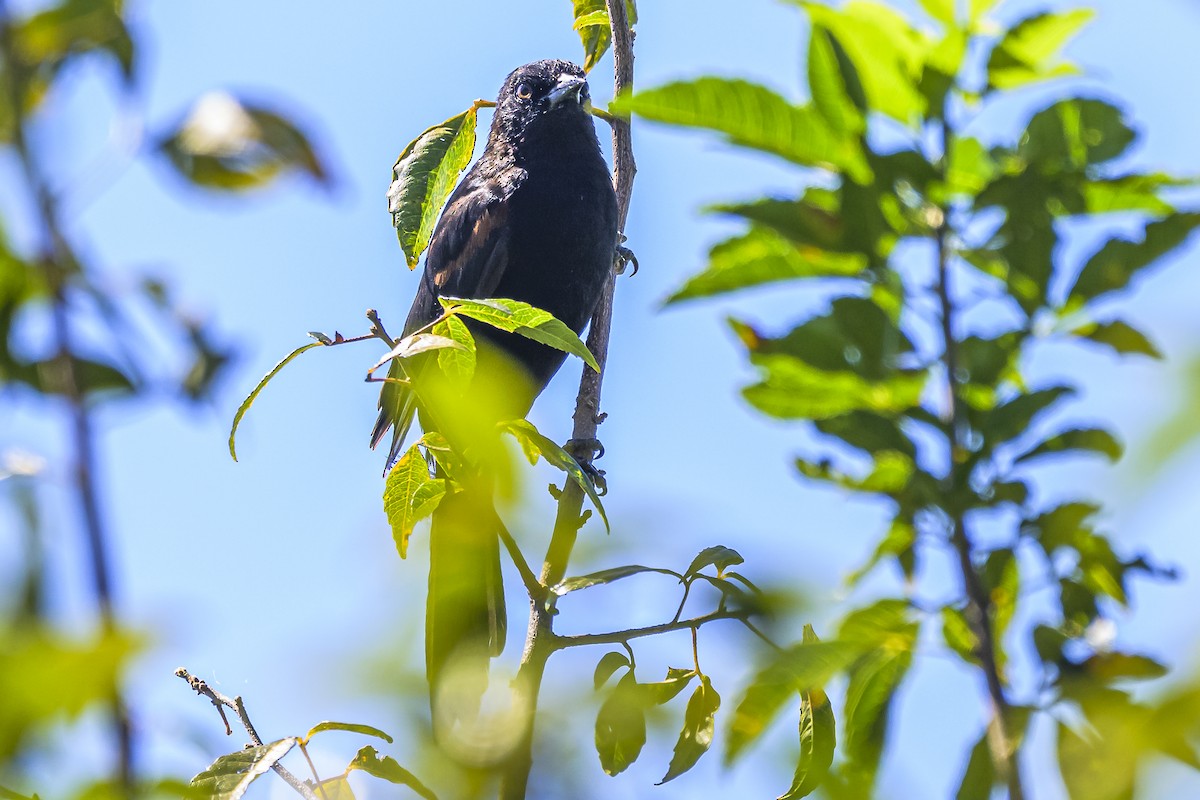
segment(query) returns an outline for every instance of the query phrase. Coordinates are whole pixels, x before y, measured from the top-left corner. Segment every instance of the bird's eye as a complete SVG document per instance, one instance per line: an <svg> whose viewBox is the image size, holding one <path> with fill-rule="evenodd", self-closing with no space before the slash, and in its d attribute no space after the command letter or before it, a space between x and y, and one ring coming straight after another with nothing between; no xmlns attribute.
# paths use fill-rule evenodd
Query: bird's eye
<svg viewBox="0 0 1200 800"><path fill-rule="evenodd" d="M523 82L517 85L516 92L518 98L522 100L530 100L533 94L533 87L527 82Z"/></svg>

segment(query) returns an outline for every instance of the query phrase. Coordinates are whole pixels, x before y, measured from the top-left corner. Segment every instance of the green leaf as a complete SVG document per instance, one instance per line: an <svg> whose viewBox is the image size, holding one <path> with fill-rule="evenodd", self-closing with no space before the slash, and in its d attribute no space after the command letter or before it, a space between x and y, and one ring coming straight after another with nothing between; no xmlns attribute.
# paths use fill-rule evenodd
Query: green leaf
<svg viewBox="0 0 1200 800"><path fill-rule="evenodd" d="M833 133L843 136L862 136L866 127L865 117L853 97L842 74L842 66L847 57L840 44L825 29L814 25L811 29L808 52L808 81L813 103Z"/></svg>
<svg viewBox="0 0 1200 800"><path fill-rule="evenodd" d="M594 673L594 688L597 692L619 668L632 666L626 654L618 651L612 651L605 654L597 664Z"/></svg>
<svg viewBox="0 0 1200 800"><path fill-rule="evenodd" d="M949 26L955 26L956 18L955 0L920 0L921 6L932 18Z"/></svg>
<svg viewBox="0 0 1200 800"><path fill-rule="evenodd" d="M868 561L848 576L847 581L848 586L854 586L882 560L889 556L895 557L904 572L906 579L911 580L915 570L915 556L916 531L911 519L898 515L892 521L890 528L878 545Z"/></svg>
<svg viewBox="0 0 1200 800"><path fill-rule="evenodd" d="M204 791L213 800L236 800L244 795L250 784L263 773L270 769L294 747L297 740L291 736L271 743L249 748L219 757L204 771L192 778L191 785Z"/></svg>
<svg viewBox="0 0 1200 800"><path fill-rule="evenodd" d="M705 270L689 278L685 284L670 295L665 302L669 304L702 297L707 297L776 282L817 277L859 277L867 265L867 258L860 254L834 252L809 245L796 244L765 228L753 227L747 232L717 244L710 250L708 266Z"/></svg>
<svg viewBox="0 0 1200 800"><path fill-rule="evenodd" d="M794 163L844 173L859 183L868 183L871 175L860 141L841 136L831 130L820 113L813 106L797 106L766 87L742 80L705 77L689 82L679 82L616 97L609 109L619 115L637 114L646 119L676 125L706 129L725 134L731 143L779 156Z"/></svg>
<svg viewBox="0 0 1200 800"><path fill-rule="evenodd" d="M76 56L100 52L115 59L126 82L133 81L135 65L135 46L122 14L124 3L119 0L64 0L13 25L11 47L13 60L31 72L46 71L56 75L63 65Z"/></svg>
<svg viewBox="0 0 1200 800"><path fill-rule="evenodd" d="M1136 138L1135 133L1126 121L1121 109L1105 101L1085 98L1073 98L1057 102L1033 115L1022 136L1017 152L1018 156L1037 166L1044 172L1064 170L1078 172L1090 165L1102 164L1122 155ZM1061 188L1053 187L1057 195L1063 192Z"/></svg>
<svg viewBox="0 0 1200 800"><path fill-rule="evenodd" d="M393 738L385 732L372 726L362 724L346 723L331 721L324 721L311 728L300 741L306 745L315 734L326 731L344 731L383 739L389 743L393 743Z"/></svg>
<svg viewBox="0 0 1200 800"><path fill-rule="evenodd" d="M419 333L404 337L398 341L394 347L368 370L369 375L380 367L394 360L405 360L426 352L448 349L467 350L466 346L452 338L429 333Z"/></svg>
<svg viewBox="0 0 1200 800"><path fill-rule="evenodd" d="M666 678L662 681L647 683L638 685L638 689L647 705L662 705L670 701L682 691L697 675L695 669L668 668Z"/></svg>
<svg viewBox="0 0 1200 800"><path fill-rule="evenodd" d="M214 91L201 96L179 128L157 146L159 150L180 175L195 185L216 190L243 191L262 187L289 171L301 171L327 186L331 179L306 134L286 117L267 108L244 102L226 92Z"/></svg>
<svg viewBox="0 0 1200 800"><path fill-rule="evenodd" d="M468 110L426 130L404 148L393 168L393 181L387 192L389 211L410 270L414 268L428 244L441 209L453 188L458 176L469 163L475 145L478 105L473 105Z"/></svg>
<svg viewBox="0 0 1200 800"><path fill-rule="evenodd" d="M1003 644L1004 636L1015 613L1019 597L1020 581L1019 562L1011 548L1000 548L989 553L980 574L981 587L988 593L994 642L998 661L1002 669L1006 660Z"/></svg>
<svg viewBox="0 0 1200 800"><path fill-rule="evenodd" d="M383 496L385 512L401 559L406 557L409 538L416 523L433 513L448 490L445 478L435 478L430 475L429 467L420 450L420 442L412 445L388 472Z"/></svg>
<svg viewBox="0 0 1200 800"><path fill-rule="evenodd" d="M703 754L707 752L711 745L715 728L715 715L720 706L720 696L712 686L708 676L702 676L700 685L695 690L687 705L684 722L667 772L657 785L661 785L677 777L692 768Z"/></svg>
<svg viewBox="0 0 1200 800"><path fill-rule="evenodd" d="M230 454L234 461L237 461L235 445L236 432L243 417L258 396L265 387L279 372L285 366L291 361L306 351L324 344L320 341L316 341L299 347L291 352L280 361L263 377L238 408L234 416L228 441Z"/></svg>
<svg viewBox="0 0 1200 800"><path fill-rule="evenodd" d="M1169 671L1166 666L1147 656L1117 652L1105 652L1093 655L1083 661L1079 666L1081 670L1095 680L1103 684L1124 680L1151 680L1165 676Z"/></svg>
<svg viewBox="0 0 1200 800"><path fill-rule="evenodd" d="M481 300L450 297L438 297L439 301L447 313L468 317L485 323L500 330L516 334L580 358L597 373L601 371L598 362L575 332L549 312L520 301L500 298Z"/></svg>
<svg viewBox="0 0 1200 800"><path fill-rule="evenodd" d="M522 419L503 422L499 425L500 431L512 435L520 444L526 454L537 452L552 466L566 473L586 494L599 514L607 531L611 529L605 510L596 489L591 480L573 457L555 443L538 432L531 422Z"/></svg>
<svg viewBox="0 0 1200 800"><path fill-rule="evenodd" d="M656 573L670 575L682 581L683 577L678 573L669 569L648 567L639 565L628 565L606 569L581 576L567 578L550 588L551 592L559 596L594 586L607 584L633 575L645 573Z"/></svg>
<svg viewBox="0 0 1200 800"><path fill-rule="evenodd" d="M915 445L903 431L898 418L865 411L854 411L844 415L817 420L815 427L821 433L837 437L843 443L874 456L887 452L897 452L915 461L916 455Z"/></svg>
<svg viewBox="0 0 1200 800"><path fill-rule="evenodd" d="M1061 400L1074 395L1075 390L1065 386L1057 386L1020 394L998 406L989 412L970 415L976 417L976 425L989 447L993 448L1017 437L1028 431L1035 417Z"/></svg>
<svg viewBox="0 0 1200 800"><path fill-rule="evenodd" d="M457 315L445 315L431 329L432 334L448 338L458 343L460 347L443 349L438 354L438 366L446 376L463 384L468 383L474 375L476 366L476 346L474 337L464 322Z"/></svg>
<svg viewBox="0 0 1200 800"><path fill-rule="evenodd" d="M1086 213L1098 214L1131 211L1138 211L1154 216L1164 216L1175 209L1158 195L1160 190L1166 187L1191 185L1194 181L1179 179L1163 173L1148 174L1132 174L1084 181L1082 187Z"/></svg>
<svg viewBox="0 0 1200 800"><path fill-rule="evenodd" d="M1067 305L1072 308L1091 302L1112 292L1124 289L1136 274L1183 244L1200 222L1200 213L1186 213L1180 212L1146 224L1143 241L1135 242L1119 237L1110 239L1087 261L1069 294Z"/></svg>
<svg viewBox="0 0 1200 800"><path fill-rule="evenodd" d="M1051 436L1015 458L1013 463L1021 463L1043 456L1068 453L1072 451L1080 451L1097 453L1105 456L1111 461L1115 462L1122 456L1123 446L1110 431L1100 428L1081 428L1068 430Z"/></svg>
<svg viewBox="0 0 1200 800"><path fill-rule="evenodd" d="M737 551L727 547L719 545L705 548L692 561L685 573L685 578L694 576L707 566L715 566L718 574L722 574L726 568L744 563L744 559Z"/></svg>
<svg viewBox="0 0 1200 800"><path fill-rule="evenodd" d="M622 772L637 759L646 741L646 729L645 710L632 670L624 676L605 701L598 712L595 729L595 745L602 768L607 775L614 776Z"/></svg>
<svg viewBox="0 0 1200 800"><path fill-rule="evenodd" d="M918 403L926 381L925 373L900 373L886 379L875 381L866 380L851 372L832 372L815 368L790 355L769 355L753 354L750 361L764 372L763 381L743 389L743 395L752 405L768 415L784 419L826 419L859 410L871 411L882 414L902 412Z"/></svg>
<svg viewBox="0 0 1200 800"><path fill-rule="evenodd" d="M997 778L985 730L971 750L959 788L955 796L955 800L989 800Z"/></svg>
<svg viewBox="0 0 1200 800"><path fill-rule="evenodd" d="M825 29L843 48L855 68L865 94L869 110L880 112L905 124L913 124L925 111L925 100L918 87L927 46L924 37L910 25L904 17L893 9L879 3L856 0L840 8L834 8L813 2L798 2L808 11L813 27Z"/></svg>
<svg viewBox="0 0 1200 800"><path fill-rule="evenodd" d="M843 241L846 227L839 213L839 199L832 191L819 187L809 187L800 199L786 199L766 197L747 202L710 205L704 209L707 213L730 215L748 220L758 226L770 229L796 245L806 245L819 250L848 251Z"/></svg>
<svg viewBox="0 0 1200 800"><path fill-rule="evenodd" d="M777 800L798 800L809 795L818 788L828 774L834 755L836 740L836 725L831 704L825 692L820 687L801 693L801 702L799 727L800 751L792 783L789 790ZM818 641L812 626L805 624L803 632L803 643L811 644Z"/></svg>
<svg viewBox="0 0 1200 800"><path fill-rule="evenodd" d="M978 654L979 640L966 618L965 614L961 609L951 606L944 606L942 610L942 628L943 638L946 644L965 661L972 664L978 663Z"/></svg>
<svg viewBox="0 0 1200 800"><path fill-rule="evenodd" d="M574 16L573 29L578 31L584 50L583 70L588 73L607 51L611 44L610 22L605 0L573 0L573 10ZM630 27L637 23L636 7L633 0L627 0L626 7Z"/></svg>
<svg viewBox="0 0 1200 800"><path fill-rule="evenodd" d="M948 197L976 197L996 174L997 166L983 144L973 137L963 136L954 139L949 151L949 159L945 181Z"/></svg>
<svg viewBox="0 0 1200 800"><path fill-rule="evenodd" d="M347 768L347 772L357 769L365 772L373 776L395 784L408 787L425 800L437 800L437 796L410 772L404 768L394 759L388 756L380 758L375 748L367 746L360 749Z"/></svg>
<svg viewBox="0 0 1200 800"><path fill-rule="evenodd" d="M740 756L748 746L759 738L787 701L798 692L809 692L822 687L836 674L853 662L863 651L863 645L840 641L810 642L794 645L779 653L752 680L731 718L724 757L726 764L730 764Z"/></svg>
<svg viewBox="0 0 1200 800"><path fill-rule="evenodd" d="M1014 89L1034 82L1077 73L1076 68L1060 60L1061 48L1095 15L1092 9L1076 9L1071 11L1052 13L1040 13L1026 18L1007 31L990 53L987 68L989 89Z"/></svg>

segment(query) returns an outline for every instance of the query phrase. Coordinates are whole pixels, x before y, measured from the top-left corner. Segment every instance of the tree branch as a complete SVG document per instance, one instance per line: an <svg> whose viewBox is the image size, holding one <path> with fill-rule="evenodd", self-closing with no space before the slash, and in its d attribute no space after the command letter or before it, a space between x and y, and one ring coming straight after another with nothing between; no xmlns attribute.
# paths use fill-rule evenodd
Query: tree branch
<svg viewBox="0 0 1200 800"><path fill-rule="evenodd" d="M555 650L582 646L606 644L624 644L634 639L666 633L687 630L695 630L708 623L720 620L737 620L744 623L751 612L747 610L735 610L723 609L685 620L678 620L644 627L600 633L563 636L553 635L552 646Z"/></svg>
<svg viewBox="0 0 1200 800"><path fill-rule="evenodd" d="M952 515L951 544L956 553L967 600L966 616L979 642L978 653L993 711L986 732L992 762L1008 788L1009 800L1025 800L1016 742L1009 727L1009 704L1005 695L997 661L995 632L992 625L990 598L973 563L973 549L961 510ZM954 335L954 310L949 287L949 250L947 244L950 208L941 207L941 219L936 229L937 285L944 350L943 355L951 417L949 434L951 473L967 451L967 423L959 390L957 340ZM952 144L952 133L943 107L941 130L942 142L942 171L946 169Z"/></svg>
<svg viewBox="0 0 1200 800"><path fill-rule="evenodd" d="M241 697L230 698L214 689L204 681L190 674L187 669L180 667L175 670L175 675L185 680L196 693L208 698L218 710L226 727L226 735L232 735L223 707L227 707L234 710L250 738L253 745L261 747L264 743L251 722ZM319 800L310 788L279 763L275 763L271 768L293 789L307 800Z"/></svg>
<svg viewBox="0 0 1200 800"><path fill-rule="evenodd" d="M542 597L531 597L529 625L520 667L514 683L516 690L523 693L533 713L504 771L500 789L501 800L523 800L532 764L532 745L538 696L547 660L554 649L553 616ZM580 441L594 440L601 420L600 403L603 374L607 361L616 273L615 266L605 282L597 308L590 323L587 345L601 368L598 373L584 366L574 414L572 439ZM583 491L572 481L566 481L559 500L555 524L540 576L541 586L554 586L564 578L582 519ZM613 177L618 206L618 229L623 232L628 213L636 168L628 119L611 121L614 163ZM625 0L605 0L609 14L614 64L614 97L633 86L633 35L628 17Z"/></svg>

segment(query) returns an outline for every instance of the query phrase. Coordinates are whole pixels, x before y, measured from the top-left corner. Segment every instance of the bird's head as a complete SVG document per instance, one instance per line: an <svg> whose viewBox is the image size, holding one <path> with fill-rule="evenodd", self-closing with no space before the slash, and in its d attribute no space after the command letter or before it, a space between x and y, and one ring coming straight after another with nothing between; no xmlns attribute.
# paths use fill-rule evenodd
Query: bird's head
<svg viewBox="0 0 1200 800"><path fill-rule="evenodd" d="M524 65L510 73L499 93L492 131L493 138L499 135L514 148L519 148L521 143L556 128L577 126L583 123L594 130L589 114L590 104L589 88L584 71L575 64L564 60L548 59Z"/></svg>

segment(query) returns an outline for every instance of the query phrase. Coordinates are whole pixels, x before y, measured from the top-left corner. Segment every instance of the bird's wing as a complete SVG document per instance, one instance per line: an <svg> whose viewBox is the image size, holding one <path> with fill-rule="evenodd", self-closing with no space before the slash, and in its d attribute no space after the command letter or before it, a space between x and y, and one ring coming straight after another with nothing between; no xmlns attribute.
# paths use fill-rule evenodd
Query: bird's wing
<svg viewBox="0 0 1200 800"><path fill-rule="evenodd" d="M452 195L432 235L421 282L403 332L407 335L436 319L442 313L437 298L442 296L477 298L490 296L500 282L508 263L509 205L506 201L515 182L509 182L508 187L493 181L479 181L470 173ZM389 469L398 456L414 417L416 397L404 384L389 382L384 384L379 401L380 412L371 436L371 448L376 447L390 427L395 429L387 463ZM394 361L388 373L391 378L402 377L401 366Z"/></svg>

